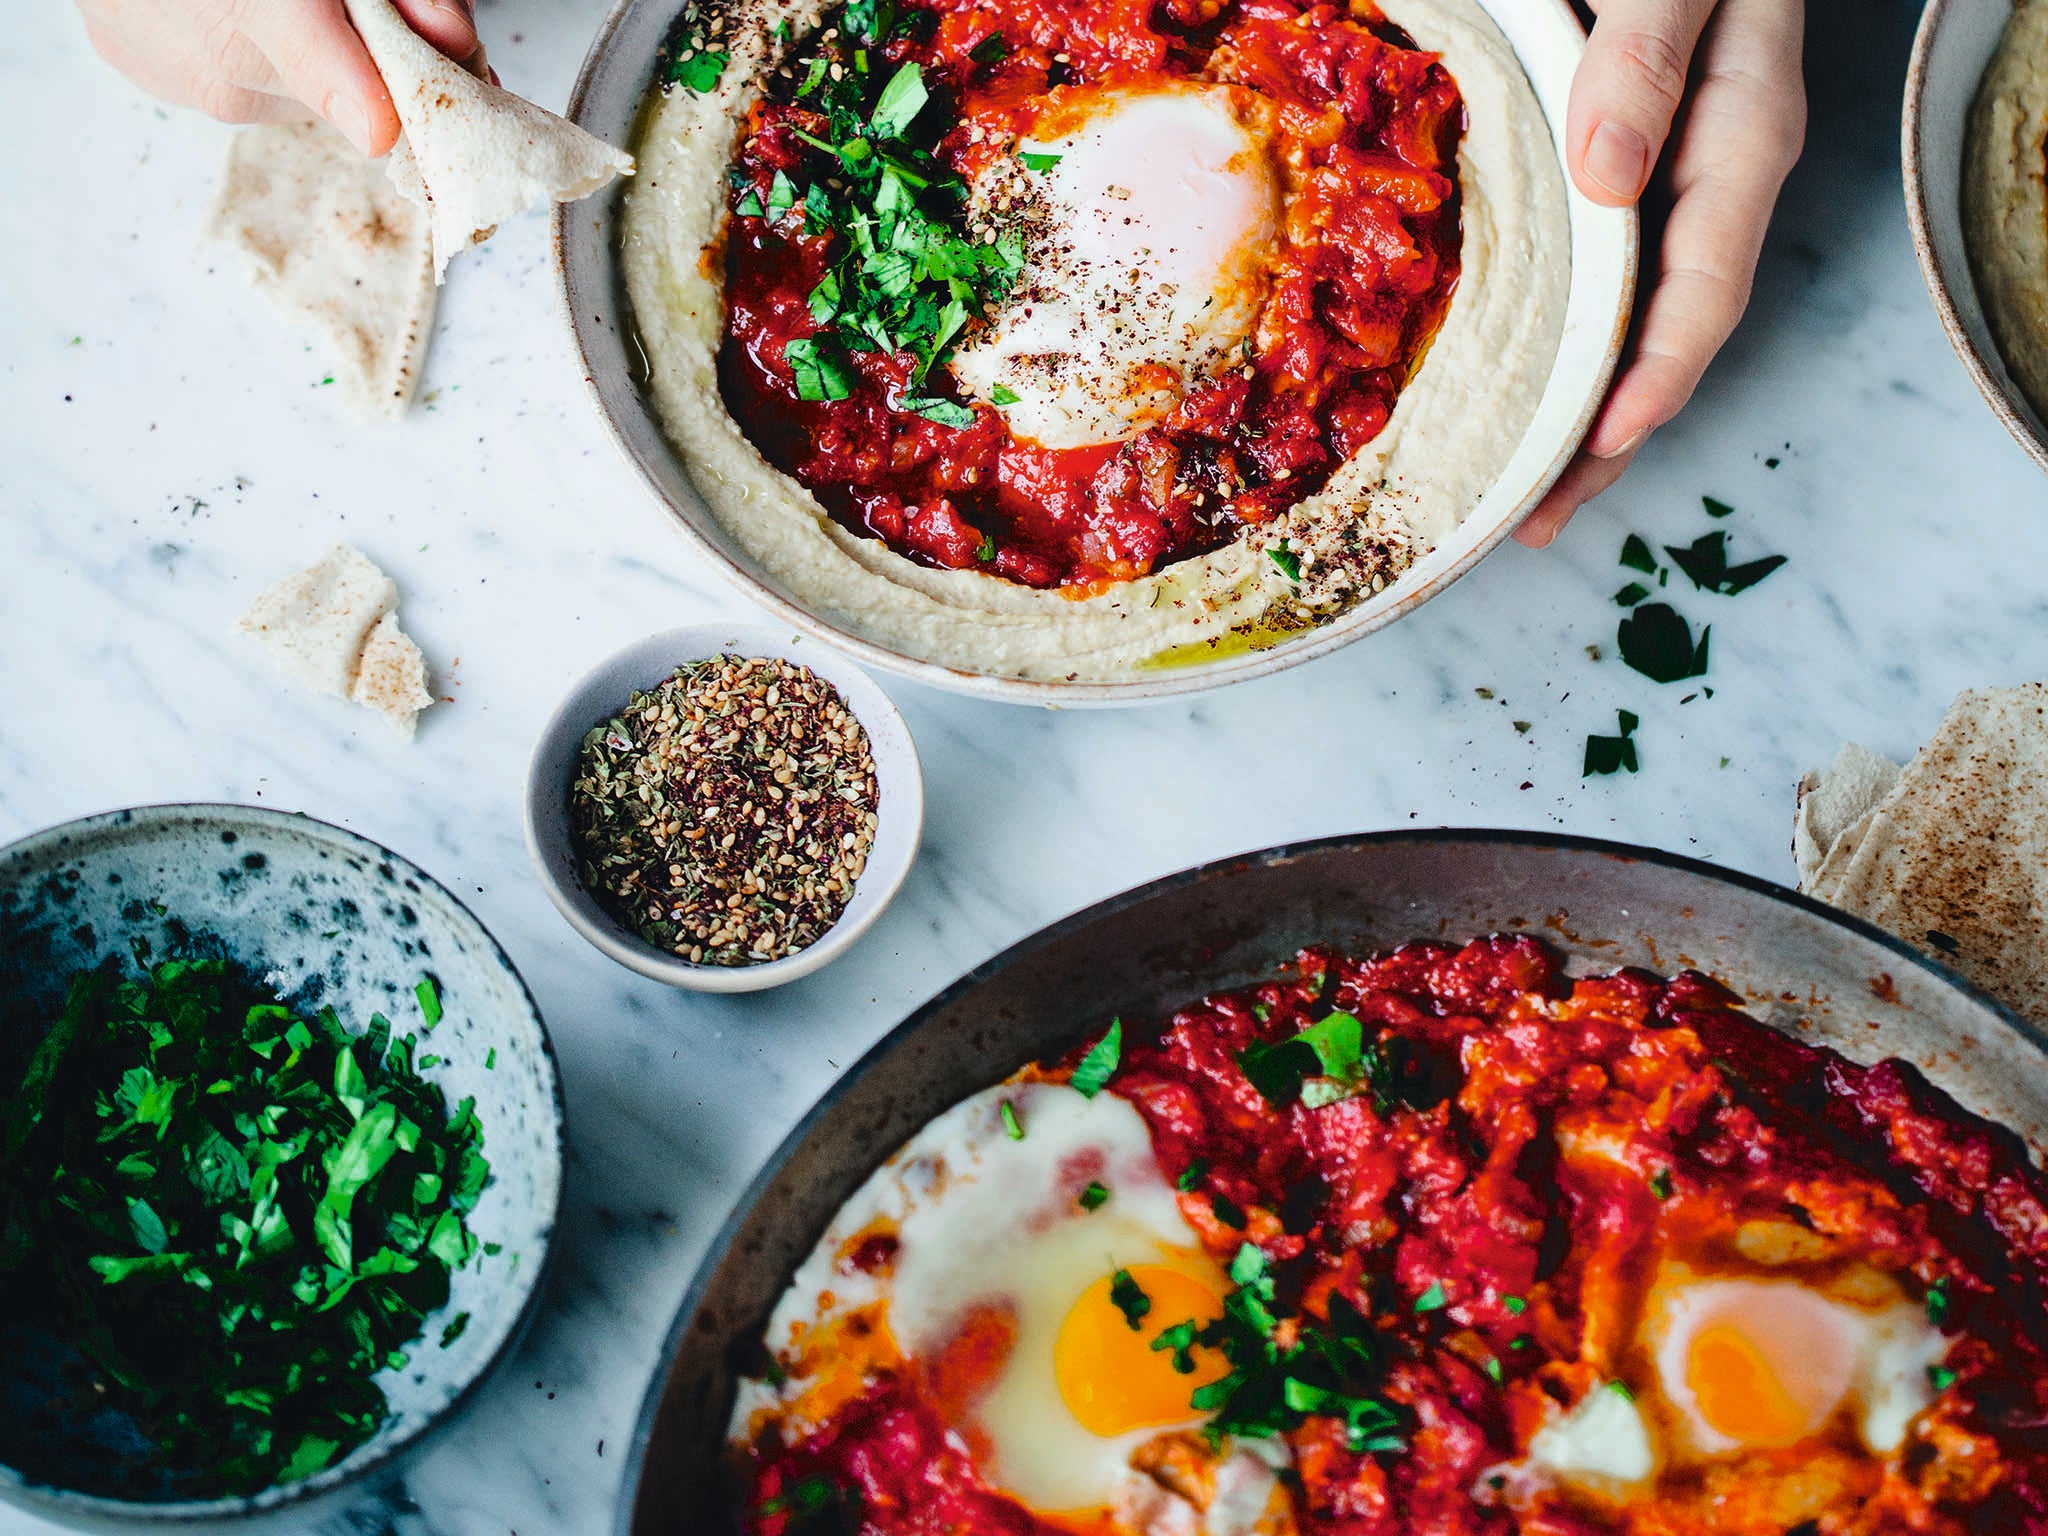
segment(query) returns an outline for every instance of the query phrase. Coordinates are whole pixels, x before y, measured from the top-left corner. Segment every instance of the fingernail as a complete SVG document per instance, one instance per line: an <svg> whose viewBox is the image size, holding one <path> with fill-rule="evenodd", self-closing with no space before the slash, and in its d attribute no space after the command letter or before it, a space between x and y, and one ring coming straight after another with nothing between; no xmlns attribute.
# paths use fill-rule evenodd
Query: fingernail
<svg viewBox="0 0 2048 1536"><path fill-rule="evenodd" d="M1584 164L1587 177L1617 199L1633 200L1641 193L1648 179L1650 155L1646 141L1632 129L1616 123L1604 122L1597 126L1588 143Z"/></svg>
<svg viewBox="0 0 2048 1536"><path fill-rule="evenodd" d="M1591 446L1588 450L1593 457L1608 460L1625 457L1639 450L1651 433L1651 428L1641 428L1617 447L1609 448Z"/></svg>
<svg viewBox="0 0 2048 1536"><path fill-rule="evenodd" d="M366 111L353 97L338 92L329 96L321 109L321 115L365 156L371 153L371 129Z"/></svg>

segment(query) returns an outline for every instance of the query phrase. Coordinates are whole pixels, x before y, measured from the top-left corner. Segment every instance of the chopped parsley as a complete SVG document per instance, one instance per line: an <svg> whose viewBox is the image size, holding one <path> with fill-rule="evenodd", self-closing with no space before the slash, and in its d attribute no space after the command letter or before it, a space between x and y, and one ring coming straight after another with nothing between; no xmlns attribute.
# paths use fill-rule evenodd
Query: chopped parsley
<svg viewBox="0 0 2048 1536"><path fill-rule="evenodd" d="M805 1514L818 1512L837 1499L840 1493L838 1486L827 1477L813 1474L791 1484L780 1493L755 1506L755 1515L766 1516L795 1513Z"/></svg>
<svg viewBox="0 0 2048 1536"><path fill-rule="evenodd" d="M1503 1305L1510 1314L1518 1316L1526 1312L1528 1304L1526 1299L1518 1295L1508 1295L1503 1298Z"/></svg>
<svg viewBox="0 0 2048 1536"><path fill-rule="evenodd" d="M1696 642L1687 620L1667 603L1657 602L1637 605L1621 620L1617 633L1617 645L1622 659L1630 668L1659 683L1672 683L1707 674L1711 625L1704 627Z"/></svg>
<svg viewBox="0 0 2048 1536"><path fill-rule="evenodd" d="M1942 1365L1932 1365L1927 1368L1927 1377L1934 1390L1938 1393L1947 1391L1958 1379L1957 1372Z"/></svg>
<svg viewBox="0 0 2048 1536"><path fill-rule="evenodd" d="M1731 515L1735 509L1732 505L1711 496L1702 496L1702 502L1707 515L1712 518L1722 519ZM1776 468L1779 461L1775 459L1766 460L1767 467Z"/></svg>
<svg viewBox="0 0 2048 1536"><path fill-rule="evenodd" d="M1361 1021L1349 1013L1337 1011L1286 1040L1271 1043L1255 1042L1235 1056L1248 1081L1277 1109L1305 1099L1304 1088L1314 1079L1328 1079L1334 1092L1329 1096L1318 1095L1311 1108L1349 1094L1363 1084L1372 1083L1376 1089L1384 1086L1385 1066L1378 1052L1364 1046Z"/></svg>
<svg viewBox="0 0 2048 1536"><path fill-rule="evenodd" d="M1938 1327L1945 1323L1951 1310L1951 1299L1948 1282L1944 1277L1928 1288L1925 1299L1926 1314L1930 1322Z"/></svg>
<svg viewBox="0 0 2048 1536"><path fill-rule="evenodd" d="M1062 156L1057 154L1023 151L1018 151L1015 156L1027 169L1040 173L1048 172L1060 163Z"/></svg>
<svg viewBox="0 0 2048 1536"><path fill-rule="evenodd" d="M1000 1106L1000 1115L1008 1138L1012 1140L1023 1140L1025 1133L1013 1104L1006 1099Z"/></svg>
<svg viewBox="0 0 2048 1536"><path fill-rule="evenodd" d="M1107 1202L1110 1197L1110 1190L1099 1181L1091 1181L1078 1195L1078 1204L1083 1211L1093 1212Z"/></svg>
<svg viewBox="0 0 2048 1536"><path fill-rule="evenodd" d="M1435 1280L1414 1302L1414 1311L1420 1315L1444 1309L1448 1304L1448 1296L1440 1280Z"/></svg>
<svg viewBox="0 0 2048 1536"><path fill-rule="evenodd" d="M1640 720L1632 711L1618 710L1617 715L1619 734L1611 736L1591 735L1586 739L1582 776L1609 775L1624 769L1631 773L1637 772L1639 767L1633 734Z"/></svg>
<svg viewBox="0 0 2048 1536"><path fill-rule="evenodd" d="M1698 589L1731 596L1753 587L1786 563L1788 556L1770 555L1732 566L1727 561L1725 530L1715 530L1701 536L1688 546L1665 546L1666 552Z"/></svg>
<svg viewBox="0 0 2048 1536"><path fill-rule="evenodd" d="M1659 1168L1654 1172L1649 1181L1650 1190L1659 1201L1667 1201L1672 1198L1674 1188L1670 1168Z"/></svg>
<svg viewBox="0 0 2048 1536"><path fill-rule="evenodd" d="M490 1174L473 1099L449 1109L439 1088L417 1075L414 1034L398 1035L380 1014L355 1036L329 1007L303 1013L221 959L172 960L125 979L111 966L81 974L0 1111L0 1306L71 1342L82 1353L93 1391L140 1430L155 1465L176 1472L181 1498L247 1493L325 1469L371 1437L390 1411L376 1374L399 1365L450 1292L450 1272L477 1257L481 1245L466 1223ZM443 1015L439 992L429 977L416 991L428 1027ZM460 1336L467 1315L447 1324L443 1345Z"/></svg>
<svg viewBox="0 0 2048 1536"><path fill-rule="evenodd" d="M997 383L991 388L990 399L993 404L999 407L1013 405L1019 403L1020 397L1011 389L1001 383Z"/></svg>
<svg viewBox="0 0 2048 1536"><path fill-rule="evenodd" d="M1134 1331L1140 1329L1143 1318L1152 1311L1152 1300L1142 1289L1128 1270L1119 1268L1111 1278L1110 1300L1123 1315L1128 1326Z"/></svg>
<svg viewBox="0 0 2048 1536"><path fill-rule="evenodd" d="M1087 1098L1093 1098L1108 1082L1120 1064L1122 1036L1121 1018L1113 1020L1109 1030L1084 1056L1070 1077L1070 1086Z"/></svg>
<svg viewBox="0 0 2048 1536"><path fill-rule="evenodd" d="M1219 1193L1211 1193L1211 1210L1220 1223L1240 1232L1246 1228L1248 1219L1243 1209L1226 1196Z"/></svg>
<svg viewBox="0 0 2048 1536"><path fill-rule="evenodd" d="M1614 600L1618 606L1629 607L1641 602L1651 595L1652 590L1638 582L1630 582L1616 592Z"/></svg>
<svg viewBox="0 0 2048 1536"><path fill-rule="evenodd" d="M696 3L686 6L677 22L664 50L666 58L659 68L659 79L665 89L679 86L695 94L706 94L716 87L730 62L729 52L709 46L704 18Z"/></svg>
<svg viewBox="0 0 2048 1536"><path fill-rule="evenodd" d="M415 995L422 1014L424 1029L431 1030L436 1027L443 1017L443 1011L436 984L431 977L423 976L415 988Z"/></svg>
<svg viewBox="0 0 2048 1536"><path fill-rule="evenodd" d="M1197 1346L1219 1350L1231 1368L1227 1375L1191 1393L1190 1407L1211 1415L1206 1431L1213 1443L1228 1434L1262 1439L1297 1427L1309 1416L1329 1416L1345 1423L1349 1448L1356 1453L1400 1451L1400 1411L1373 1395L1383 1366L1377 1339L1363 1313L1340 1292L1330 1295L1328 1319L1293 1313L1281 1304L1265 1253L1249 1242L1241 1245L1228 1270L1235 1289L1225 1298L1223 1316L1200 1326L1188 1321L1161 1331L1151 1348L1172 1353L1174 1367L1183 1374L1193 1371L1192 1349Z"/></svg>
<svg viewBox="0 0 2048 1536"><path fill-rule="evenodd" d="M1299 554L1290 549L1288 540L1282 539L1278 544L1269 548L1267 554L1273 565L1292 583L1299 584L1301 567Z"/></svg>
<svg viewBox="0 0 2048 1536"><path fill-rule="evenodd" d="M1208 1175L1210 1165L1207 1159L1197 1156L1181 1173L1176 1180L1176 1189L1185 1194L1194 1191Z"/></svg>
<svg viewBox="0 0 2048 1536"><path fill-rule="evenodd" d="M806 191L779 170L763 202L758 183L747 183L735 211L747 215L751 198L770 219L801 204L806 236L831 236L831 264L807 297L817 333L789 341L783 350L802 400L846 399L859 378L851 358L856 352L909 354L915 361L908 388L893 407L957 428L974 423L971 407L921 392L931 368L944 359L969 323L1006 294L1023 264L1022 238L1014 232L986 238L966 229L966 187L931 152L943 126L920 122L932 94L917 61L904 62L882 81L867 71L868 46L882 43L897 24L893 4L855 2L821 53L807 61L786 119L799 142L809 147Z"/></svg>
<svg viewBox="0 0 2048 1536"><path fill-rule="evenodd" d="M1638 535L1631 533L1626 537L1619 560L1622 566L1653 575L1657 569L1657 562L1647 543Z"/></svg>

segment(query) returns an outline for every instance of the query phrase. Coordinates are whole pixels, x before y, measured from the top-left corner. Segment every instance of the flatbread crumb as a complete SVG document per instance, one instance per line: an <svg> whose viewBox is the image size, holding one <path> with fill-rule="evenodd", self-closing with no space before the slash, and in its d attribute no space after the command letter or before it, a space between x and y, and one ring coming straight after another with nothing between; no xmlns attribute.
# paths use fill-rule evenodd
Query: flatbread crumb
<svg viewBox="0 0 2048 1536"><path fill-rule="evenodd" d="M428 688L424 654L400 627L396 614L399 596L395 582L357 549L337 543L319 562L276 583L260 595L236 625L237 631L256 635L282 669L315 691L348 699L379 712L409 738L415 731L417 713L435 702Z"/></svg>

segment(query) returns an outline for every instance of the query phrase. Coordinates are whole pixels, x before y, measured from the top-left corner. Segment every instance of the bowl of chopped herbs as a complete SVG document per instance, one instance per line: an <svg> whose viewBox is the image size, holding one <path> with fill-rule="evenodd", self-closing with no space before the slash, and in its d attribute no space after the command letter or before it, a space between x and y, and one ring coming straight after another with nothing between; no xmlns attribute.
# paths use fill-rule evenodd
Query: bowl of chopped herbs
<svg viewBox="0 0 2048 1536"><path fill-rule="evenodd" d="M182 805L123 810L55 827L0 850L0 1500L82 1529L299 1527L369 1497L448 1423L517 1344L538 1304L561 1194L562 1114L553 1050L524 983L479 921L431 878L379 844L309 818L242 806Z"/></svg>
<svg viewBox="0 0 2048 1536"><path fill-rule="evenodd" d="M923 780L909 729L887 694L854 663L817 641L760 627L702 625L653 635L604 661L578 684L544 729L529 770L527 813L529 849L548 893L574 928L609 957L655 980L694 991L737 992L765 989L809 975L858 940L891 900L914 862L923 824Z"/></svg>

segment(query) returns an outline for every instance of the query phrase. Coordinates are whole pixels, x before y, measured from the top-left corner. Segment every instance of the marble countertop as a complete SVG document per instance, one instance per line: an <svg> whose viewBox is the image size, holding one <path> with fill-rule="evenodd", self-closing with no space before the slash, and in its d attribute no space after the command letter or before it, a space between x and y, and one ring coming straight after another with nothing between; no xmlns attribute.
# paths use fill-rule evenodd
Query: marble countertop
<svg viewBox="0 0 2048 1536"><path fill-rule="evenodd" d="M1567 830L1653 844L1787 882L1793 782L1848 737L1903 757L1930 731L1957 689L2048 675L2048 487L1979 401L1936 325L1907 238L1896 128L1912 10L1815 0L1813 134L1769 243L1749 316L1688 411L1548 553L1508 547L1412 619L1323 661L1193 701L1124 712L1032 712L889 683L921 745L930 784L927 844L905 891L861 945L822 974L767 996L721 999L673 993L615 967L570 932L530 876L519 825L522 772L537 728L572 680L610 650L658 627L745 611L618 460L584 394L557 309L543 220L521 220L458 264L445 291L421 406L398 425L359 426L322 385L323 358L273 320L228 254L195 245L227 131L143 99L94 60L70 5L19 6L0 65L8 233L0 260L0 840L100 808L182 799L251 801L329 818L394 846L456 889L494 930L533 985L561 1054L572 1124L567 1216L548 1305L520 1356L415 1473L389 1526L404 1536L593 1535L609 1528L626 1444L664 1331L707 1240L752 1171L832 1077L921 998L1047 921L1153 876L1238 850L1351 830L1448 824ZM394 573L445 696L409 745L364 711L288 690L231 622L258 589L342 537ZM1703 531L1702 494L1733 503L1732 547L1789 554L1788 567L1746 596L1682 604L1714 622L1711 701L1650 685L1613 659L1617 551L1626 530L1677 543ZM508 85L559 105L605 0L482 0L481 26ZM1583 737L1612 728L1617 706L1640 713L1641 774L1581 779ZM48 1529L0 1511L0 1532Z"/></svg>

